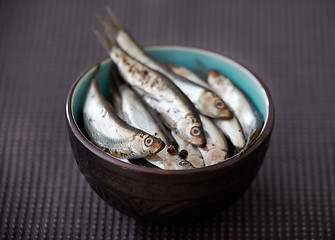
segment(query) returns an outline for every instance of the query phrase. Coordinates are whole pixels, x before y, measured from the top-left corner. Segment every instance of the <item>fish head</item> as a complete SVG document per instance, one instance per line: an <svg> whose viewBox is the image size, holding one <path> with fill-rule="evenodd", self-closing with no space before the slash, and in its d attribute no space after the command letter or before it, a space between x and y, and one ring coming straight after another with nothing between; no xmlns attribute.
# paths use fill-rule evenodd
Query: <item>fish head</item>
<svg viewBox="0 0 335 240"><path fill-rule="evenodd" d="M187 162L188 160L193 166L197 168L204 167L205 165L204 166L204 161L199 151L199 155L198 153L190 153L187 158Z"/></svg>
<svg viewBox="0 0 335 240"><path fill-rule="evenodd" d="M165 143L159 138L153 136L147 133L141 132L137 134L136 134L131 144L131 147L134 152L137 152L142 155L146 155L149 156L155 154L159 152L165 147Z"/></svg>
<svg viewBox="0 0 335 240"><path fill-rule="evenodd" d="M213 89L219 90L220 89L224 88L230 80L227 77L220 73L213 69L209 71L207 81L209 86Z"/></svg>
<svg viewBox="0 0 335 240"><path fill-rule="evenodd" d="M214 78L212 79L218 78L221 74L217 71L214 69L210 69L212 70L209 70L208 74L208 78Z"/></svg>
<svg viewBox="0 0 335 240"><path fill-rule="evenodd" d="M175 170L190 169L194 169L194 166L188 161L179 157L180 156L174 155L170 155L165 157L165 163L167 167L167 169Z"/></svg>
<svg viewBox="0 0 335 240"><path fill-rule="evenodd" d="M226 151L225 149L211 148L206 154L204 158L205 164L207 166L213 165L223 161L227 159L228 157L227 149Z"/></svg>
<svg viewBox="0 0 335 240"><path fill-rule="evenodd" d="M205 133L200 121L197 120L193 115L189 113L177 123L177 127L176 132L179 136L187 142L195 146L204 146L206 143Z"/></svg>
<svg viewBox="0 0 335 240"><path fill-rule="evenodd" d="M201 109L201 113L209 117L216 118L230 119L234 116L230 110L223 100L213 92L205 90L201 95L198 102L202 106Z"/></svg>

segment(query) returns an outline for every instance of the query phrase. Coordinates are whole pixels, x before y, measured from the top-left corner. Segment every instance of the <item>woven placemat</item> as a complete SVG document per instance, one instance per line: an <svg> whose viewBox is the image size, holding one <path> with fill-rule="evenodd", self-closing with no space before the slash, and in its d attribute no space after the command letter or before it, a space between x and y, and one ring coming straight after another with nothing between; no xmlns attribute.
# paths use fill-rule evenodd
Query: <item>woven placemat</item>
<svg viewBox="0 0 335 240"><path fill-rule="evenodd" d="M134 1L52 1L34 0L26 1L12 0L0 2L0 239L214 239L335 239L335 152L335 126L334 96L335 82L335 1L259 1L156 1L152 0ZM80 72L106 54L92 32L101 26L94 15L103 12L106 5L112 8L122 22L142 45L188 45L203 48L226 55L248 66L260 75L271 91L276 106L276 123L270 147L261 170L250 188L238 202L227 210L212 218L198 222L172 226L151 224L135 220L110 207L92 191L79 171L71 150L65 125L65 100L70 87Z"/></svg>

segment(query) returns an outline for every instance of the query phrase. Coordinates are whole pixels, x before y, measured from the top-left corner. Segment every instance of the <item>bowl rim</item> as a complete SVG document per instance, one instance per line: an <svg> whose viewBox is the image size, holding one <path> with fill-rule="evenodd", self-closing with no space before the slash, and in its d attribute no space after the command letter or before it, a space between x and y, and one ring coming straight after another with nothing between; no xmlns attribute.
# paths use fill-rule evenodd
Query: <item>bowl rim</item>
<svg viewBox="0 0 335 240"><path fill-rule="evenodd" d="M80 81L90 70L96 66L97 62L84 69L72 85L68 93L66 101L66 111L65 111L67 123L75 137L90 151L95 155L107 162L109 164L111 163L120 167L131 171L140 172L144 174L174 176L184 176L207 173L210 171L215 171L224 169L228 169L242 163L241 159L244 159L254 152L268 136L272 131L274 125L275 115L274 103L269 90L258 74L257 74L248 67L241 63L223 54L213 52L204 48L176 45L153 45L144 47L147 50L167 50L171 49L178 50L184 50L193 51L213 56L217 58L223 58L231 60L252 74L258 81L265 92L268 102L268 116L267 120L264 124L263 129L251 145L244 151L234 156L223 162L209 166L207 166L200 168L180 170L168 170L149 168L121 161L107 154L101 150L82 134L74 118L72 108L73 96L74 92ZM99 61L104 62L110 58L107 56Z"/></svg>

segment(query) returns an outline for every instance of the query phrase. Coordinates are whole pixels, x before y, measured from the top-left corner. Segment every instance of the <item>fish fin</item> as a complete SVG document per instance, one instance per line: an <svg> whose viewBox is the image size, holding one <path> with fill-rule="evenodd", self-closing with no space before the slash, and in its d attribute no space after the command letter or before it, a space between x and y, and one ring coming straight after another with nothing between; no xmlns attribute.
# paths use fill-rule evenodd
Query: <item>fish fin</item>
<svg viewBox="0 0 335 240"><path fill-rule="evenodd" d="M207 76L208 70L204 63L199 59L195 59L196 67L197 72L199 76L201 79L205 79L205 82L207 82Z"/></svg>

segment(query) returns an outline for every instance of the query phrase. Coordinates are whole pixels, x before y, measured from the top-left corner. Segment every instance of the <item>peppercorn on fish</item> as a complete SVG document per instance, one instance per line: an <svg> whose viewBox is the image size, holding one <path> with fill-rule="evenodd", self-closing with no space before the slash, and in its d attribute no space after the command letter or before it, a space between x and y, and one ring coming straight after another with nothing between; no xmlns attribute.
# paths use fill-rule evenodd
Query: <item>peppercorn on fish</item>
<svg viewBox="0 0 335 240"><path fill-rule="evenodd" d="M117 66L120 74L126 82L144 98L150 107L154 108L163 118L165 123L171 130L175 131L186 141L197 146L204 146L206 143L204 132L199 115L194 106L181 90L177 87L168 79L163 75L151 69L127 55L122 49L117 46L117 43L107 36L105 37L96 32L99 39L109 53L110 57Z"/></svg>
<svg viewBox="0 0 335 240"><path fill-rule="evenodd" d="M136 42L123 27L119 22L111 10L107 8L110 17L110 21L99 18L101 22L105 27L106 33L113 38L122 49L130 56L150 68L163 74L181 89L184 93L191 101L195 106L198 111L204 115L215 118L225 118L229 119L233 116L222 99L211 90L188 80L176 74L163 64L157 61L145 53L143 49Z"/></svg>
<svg viewBox="0 0 335 240"><path fill-rule="evenodd" d="M175 133L172 130L172 135L175 139L179 146L180 153L181 151L185 151L186 152L186 156L183 157L189 162L196 168L204 167L205 166L204 161L198 148L186 142Z"/></svg>
<svg viewBox="0 0 335 240"><path fill-rule="evenodd" d="M83 119L85 128L92 142L94 143L103 150L113 156L123 159L128 159L139 158L149 156L157 153L164 148L165 144L162 140L129 125L117 116L109 103L104 98L99 88L97 79L98 73L98 66L91 82L83 106Z"/></svg>

